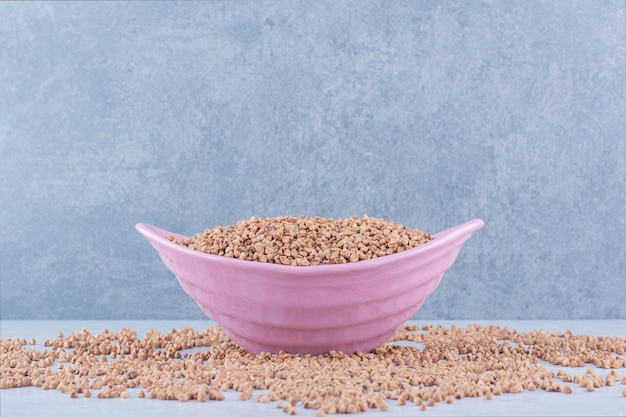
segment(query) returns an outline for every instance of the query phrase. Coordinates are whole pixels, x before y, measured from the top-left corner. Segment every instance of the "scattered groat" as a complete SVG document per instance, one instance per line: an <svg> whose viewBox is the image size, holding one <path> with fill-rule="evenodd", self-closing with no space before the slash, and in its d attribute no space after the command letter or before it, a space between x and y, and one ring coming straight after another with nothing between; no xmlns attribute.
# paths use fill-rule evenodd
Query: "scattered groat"
<svg viewBox="0 0 626 417"><path fill-rule="evenodd" d="M433 239L432 236L419 230L408 228L399 223L379 218L371 218L365 215L362 219L355 216L342 219L303 216L255 217L237 222L233 225L216 227L183 239L178 239L171 235L166 237L171 241L182 246L206 253L245 260L288 265L307 266L325 264L338 264L370 259L392 254L416 247Z"/></svg>
<svg viewBox="0 0 626 417"><path fill-rule="evenodd" d="M323 409L319 408L316 413L315 416L316 417L326 417L326 413ZM626 390L625 391L626 393ZM626 397L626 394L625 395Z"/></svg>
<svg viewBox="0 0 626 417"><path fill-rule="evenodd" d="M626 380L617 370L626 369L626 361L620 356L626 347L626 340L619 337L599 337L539 331L521 333L497 326L481 326L474 324L463 328L426 325L403 325L390 340L369 353L344 354L335 350L318 356L284 353L254 355L242 349L229 339L218 325L199 332L190 328L174 329L166 333L150 329L141 340L135 331L127 328L115 333L106 329L95 335L84 329L44 341L44 350L38 350L24 338L0 340L0 389L34 386L46 390L54 389L73 398L138 398L200 402L225 400L224 391L236 391L243 402L255 397L259 403L272 403L289 415L298 414L298 407L316 409L316 417L339 413L353 414L375 409L385 411L392 405L413 405L423 410L440 404L449 404L467 397L491 399L495 396L536 390L575 395L575 390L591 392ZM542 366L540 360L559 365L609 367L610 372L603 378L591 367L572 376L563 369L553 372ZM394 343L401 341L423 344L421 350L412 345Z"/></svg>

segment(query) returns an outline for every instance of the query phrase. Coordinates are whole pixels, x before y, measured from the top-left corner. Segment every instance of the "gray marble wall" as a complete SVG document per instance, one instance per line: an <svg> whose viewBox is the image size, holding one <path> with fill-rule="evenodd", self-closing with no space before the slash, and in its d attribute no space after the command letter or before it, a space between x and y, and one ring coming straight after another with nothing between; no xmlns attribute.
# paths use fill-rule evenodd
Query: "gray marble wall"
<svg viewBox="0 0 626 417"><path fill-rule="evenodd" d="M0 9L0 250L1 315L3 319L72 318L196 319L204 317L133 225L148 222L185 235L249 217L304 214L337 217L365 214L394 220L433 233L478 216L487 224L463 248L459 257L415 319L626 318L626 208L625 9L624 0L468 1L354 1L58 2L1 2Z"/></svg>

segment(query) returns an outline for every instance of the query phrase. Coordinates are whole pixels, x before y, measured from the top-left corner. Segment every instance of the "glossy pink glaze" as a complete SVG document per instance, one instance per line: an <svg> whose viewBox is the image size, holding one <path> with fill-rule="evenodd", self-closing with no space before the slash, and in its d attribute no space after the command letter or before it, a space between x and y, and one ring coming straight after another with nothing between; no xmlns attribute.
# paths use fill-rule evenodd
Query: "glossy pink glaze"
<svg viewBox="0 0 626 417"><path fill-rule="evenodd" d="M203 312L221 326L227 335L243 348L252 353L285 351L292 353L320 354L333 350L351 353L356 351L369 352L392 336L398 327L417 312L425 300L437 287L444 273L454 262L463 243L485 224L481 219L475 219L432 235L435 239L418 247L392 255L353 263L310 266L291 266L242 260L204 253L180 246L164 238L171 234L179 238L183 236L143 223L136 224L136 228L157 251L165 265L174 273L183 289L198 303Z"/></svg>

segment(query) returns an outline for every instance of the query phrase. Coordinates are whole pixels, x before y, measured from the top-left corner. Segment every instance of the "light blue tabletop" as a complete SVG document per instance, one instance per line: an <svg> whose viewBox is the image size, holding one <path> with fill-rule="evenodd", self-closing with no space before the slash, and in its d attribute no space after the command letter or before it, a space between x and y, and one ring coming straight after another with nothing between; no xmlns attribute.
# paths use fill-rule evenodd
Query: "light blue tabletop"
<svg viewBox="0 0 626 417"><path fill-rule="evenodd" d="M99 399L94 397L73 399L54 390L48 391L33 387L0 390L0 416L5 417L34 416L87 416L91 417L116 415L123 416L233 416L237 415L254 416L282 416L287 415L271 403L261 404L254 400L242 401L237 400L238 393L228 392L224 401L196 402L163 401L140 399L131 394L131 398ZM572 393L568 395L540 390L515 394L504 394L489 400L482 398L467 398L448 404L438 404L423 413L414 405L398 406L391 400L389 411L382 413L376 409L359 415L407 416L412 415L440 416L445 415L470 416L537 416L557 415L570 416L626 416L626 398L622 393L626 385L608 386L588 392L572 383ZM27 339L35 338L38 344L34 346L43 349L43 341L48 338L55 338L60 331L66 334L84 328L94 333L106 328L112 331L118 331L125 327L133 328L140 336L151 328L166 332L173 328L191 327L199 331L216 323L209 321L117 321L113 320L91 321L6 321L0 321L0 337L5 338L23 337ZM501 325L520 332L532 330L561 331L569 330L575 334L626 337L626 320L595 321L537 320L479 320L437 321L419 320L412 323L463 327L472 323ZM298 415L314 417L315 411L296 406ZM595 369L596 374L605 376L609 370ZM561 368L545 363L541 364L554 371ZM620 376L626 376L626 369L617 370Z"/></svg>

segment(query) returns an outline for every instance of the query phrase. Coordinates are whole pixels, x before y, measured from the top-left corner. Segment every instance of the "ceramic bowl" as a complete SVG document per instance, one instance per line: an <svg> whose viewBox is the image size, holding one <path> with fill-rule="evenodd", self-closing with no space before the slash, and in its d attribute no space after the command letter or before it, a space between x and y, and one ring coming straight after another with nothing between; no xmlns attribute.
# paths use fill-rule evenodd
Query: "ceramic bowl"
<svg viewBox="0 0 626 417"><path fill-rule="evenodd" d="M402 252L373 259L343 264L328 264L312 266L293 266L242 260L204 253L178 245L165 238L170 234L180 239L185 237L145 223L136 224L136 228L156 250L166 267L171 270L186 293L194 299L205 314L217 323L234 342L251 353L270 352L308 353L318 355L332 350L352 353L357 351L369 352L390 338L401 324L412 317L420 308L425 300L437 287L444 273L454 262L463 243L485 224L481 219L475 219L432 235L434 239L422 245Z"/></svg>

